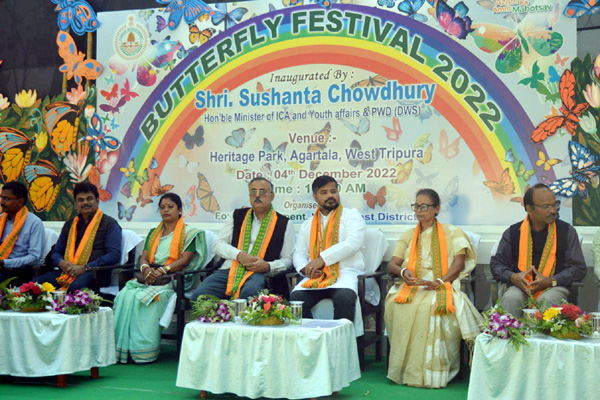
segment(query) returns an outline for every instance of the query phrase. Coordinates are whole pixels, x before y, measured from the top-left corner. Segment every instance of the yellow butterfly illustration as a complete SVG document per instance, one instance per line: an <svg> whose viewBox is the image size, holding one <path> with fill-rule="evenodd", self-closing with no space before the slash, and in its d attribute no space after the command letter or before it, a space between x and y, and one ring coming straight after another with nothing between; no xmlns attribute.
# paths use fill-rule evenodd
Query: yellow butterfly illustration
<svg viewBox="0 0 600 400"><path fill-rule="evenodd" d="M392 179L392 183L397 184L401 184L406 182L409 178L412 171L413 165L413 161L412 159L403 164L400 161L396 166L396 168L397 172L396 177Z"/></svg>
<svg viewBox="0 0 600 400"><path fill-rule="evenodd" d="M131 158L129 162L127 167L122 167L118 169L128 178L132 175L135 174L136 171L134 167L134 162L135 162L134 158Z"/></svg>
<svg viewBox="0 0 600 400"><path fill-rule="evenodd" d="M4 182L16 181L23 171L23 167L29 163L34 141L26 136L23 132L9 127L0 127L0 164L1 168L0 173Z"/></svg>
<svg viewBox="0 0 600 400"><path fill-rule="evenodd" d="M24 166L24 175L25 179L29 185L29 198L35 210L39 212L52 208L60 190L60 185L62 181L62 175L52 163L45 160L39 160L36 164Z"/></svg>
<svg viewBox="0 0 600 400"><path fill-rule="evenodd" d="M562 160L554 158L550 159L547 159L545 153L540 149L538 149L538 159L535 163L537 167L543 166L543 167L545 171L549 171L553 166L561 162Z"/></svg>

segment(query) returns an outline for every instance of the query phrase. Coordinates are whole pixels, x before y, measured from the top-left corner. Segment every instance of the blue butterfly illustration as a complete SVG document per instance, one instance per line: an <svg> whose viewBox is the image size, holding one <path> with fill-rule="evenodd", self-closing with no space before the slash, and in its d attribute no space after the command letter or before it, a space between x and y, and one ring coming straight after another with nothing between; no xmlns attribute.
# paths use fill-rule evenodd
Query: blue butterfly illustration
<svg viewBox="0 0 600 400"><path fill-rule="evenodd" d="M356 159L348 158L348 161L352 167L360 166L362 170L366 170L374 166L374 162L379 159L379 151L374 159ZM360 144L357 140L353 140L350 145L350 149L363 150Z"/></svg>
<svg viewBox="0 0 600 400"><path fill-rule="evenodd" d="M250 138L254 132L256 128L253 128L247 131L246 132L244 128L240 128L232 131L232 135L226 137L225 142L231 146L237 148L241 148Z"/></svg>
<svg viewBox="0 0 600 400"><path fill-rule="evenodd" d="M214 12L204 1L200 0L155 0L162 4L169 4L165 8L165 12L170 12L168 23L169 30L175 30L183 17L186 23L190 24L202 17L210 15Z"/></svg>
<svg viewBox="0 0 600 400"><path fill-rule="evenodd" d="M158 15L156 16L157 20L157 24L156 31L160 33L163 30L167 27L167 23L164 17L160 15Z"/></svg>
<svg viewBox="0 0 600 400"><path fill-rule="evenodd" d="M393 8L395 5L395 0L378 0L379 7L380 6L385 6L389 8Z"/></svg>
<svg viewBox="0 0 600 400"><path fill-rule="evenodd" d="M192 136L189 132L185 133L182 139L185 144L185 147L190 150L194 149L195 146L198 147L202 146L204 142L204 130L202 125L199 125L196 129L194 134Z"/></svg>
<svg viewBox="0 0 600 400"><path fill-rule="evenodd" d="M120 146L121 142L116 138L112 136L105 135L103 132L103 124L102 120L98 114L94 113L92 117L88 123L87 135L80 139L90 142L93 148L96 153L100 153L100 151L107 148L111 150L116 150Z"/></svg>
<svg viewBox="0 0 600 400"><path fill-rule="evenodd" d="M104 79L107 85L111 85L114 81L114 76L116 76L112 73L110 73L109 77L105 78Z"/></svg>
<svg viewBox="0 0 600 400"><path fill-rule="evenodd" d="M243 17L248 11L246 8L240 7L235 9L230 12L227 11L227 5L223 3L215 4L216 9L212 17L212 22L214 25L218 25L225 21L225 28L226 30L240 22Z"/></svg>
<svg viewBox="0 0 600 400"><path fill-rule="evenodd" d="M177 53L177 57L182 60L190 54L190 53L198 48L198 46L192 46L190 47L186 50L183 45L182 45L178 52Z"/></svg>
<svg viewBox="0 0 600 400"><path fill-rule="evenodd" d="M403 0L398 6L398 10L402 13L407 14L408 17L416 20L422 22L426 22L428 18L424 15L416 13L424 4L424 0Z"/></svg>
<svg viewBox="0 0 600 400"><path fill-rule="evenodd" d="M158 163L156 159L157 158L152 158L151 163L149 168L152 169L156 169L158 167Z"/></svg>
<svg viewBox="0 0 600 400"><path fill-rule="evenodd" d="M342 119L340 119L348 129L352 131L354 133L360 136L368 132L370 128L370 123L369 119L365 117L360 120L358 126L357 126L346 120Z"/></svg>
<svg viewBox="0 0 600 400"><path fill-rule="evenodd" d="M589 14L594 14L600 10L600 3L596 0L571 0L567 5L564 10L564 16L571 18L578 18L584 15Z"/></svg>
<svg viewBox="0 0 600 400"><path fill-rule="evenodd" d="M131 221L133 217L134 212L137 207L136 205L130 206L132 207L127 208L120 202L118 202L118 218L121 220L125 218L127 221Z"/></svg>
<svg viewBox="0 0 600 400"><path fill-rule="evenodd" d="M286 149L288 142L284 142L275 148L273 148L270 141L266 138L264 138L264 142L263 149L266 152L272 153L275 152L280 152L284 153Z"/></svg>
<svg viewBox="0 0 600 400"><path fill-rule="evenodd" d="M549 185L550 189L557 195L569 198L578 194L585 198L587 195L586 185L590 184L597 185L599 180L598 175L600 172L600 165L597 165L598 157L592 153L588 148L574 141L569 141L569 153L572 169L570 178L564 178L556 180Z"/></svg>
<svg viewBox="0 0 600 400"><path fill-rule="evenodd" d="M75 33L80 36L87 32L93 32L97 30L100 25L95 12L88 2L84 0L51 0L56 6L55 11L59 11L58 18L58 25L61 31L67 31L68 27Z"/></svg>
<svg viewBox="0 0 600 400"><path fill-rule="evenodd" d="M116 118L113 118L110 122L110 126L111 130L114 130L120 127L121 126L116 123Z"/></svg>
<svg viewBox="0 0 600 400"><path fill-rule="evenodd" d="M505 161L510 162L511 164L515 162L516 161L513 150L512 148L508 150L505 155Z"/></svg>
<svg viewBox="0 0 600 400"><path fill-rule="evenodd" d="M561 81L560 80L560 76L554 66L550 66L548 70L548 72L549 82L553 83Z"/></svg>
<svg viewBox="0 0 600 400"><path fill-rule="evenodd" d="M331 4L337 2L337 0L310 0L314 3L318 4L327 9L331 8Z"/></svg>

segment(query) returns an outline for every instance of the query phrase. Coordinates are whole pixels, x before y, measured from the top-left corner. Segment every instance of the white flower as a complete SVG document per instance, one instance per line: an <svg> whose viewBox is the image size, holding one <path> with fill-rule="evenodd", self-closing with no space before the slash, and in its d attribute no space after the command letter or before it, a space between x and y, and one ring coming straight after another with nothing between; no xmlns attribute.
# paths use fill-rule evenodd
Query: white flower
<svg viewBox="0 0 600 400"><path fill-rule="evenodd" d="M583 94L586 100L592 107L596 108L600 107L600 88L598 85L594 84L590 84L588 85L587 85L585 90Z"/></svg>
<svg viewBox="0 0 600 400"><path fill-rule="evenodd" d="M579 123L581 127L586 133L591 134L595 134L597 131L597 122L593 116L588 112L586 112L580 119L580 123Z"/></svg>
<svg viewBox="0 0 600 400"><path fill-rule="evenodd" d="M9 107L10 103L7 97L4 97L1 93L0 95L0 110L4 110Z"/></svg>

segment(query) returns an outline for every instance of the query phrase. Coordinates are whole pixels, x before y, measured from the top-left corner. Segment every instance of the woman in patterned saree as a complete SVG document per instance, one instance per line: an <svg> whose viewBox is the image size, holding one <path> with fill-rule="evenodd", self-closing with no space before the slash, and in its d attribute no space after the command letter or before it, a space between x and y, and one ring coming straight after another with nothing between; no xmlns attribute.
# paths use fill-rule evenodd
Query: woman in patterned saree
<svg viewBox="0 0 600 400"><path fill-rule="evenodd" d="M397 383L412 386L436 388L444 387L458 373L460 358L460 339L471 340L480 332L479 325L483 319L465 294L460 291L460 278L468 275L476 265L476 254L471 242L462 230L451 225L438 223L436 217L440 209L439 195L433 189L422 189L417 192L416 202L412 207L419 222L416 228L408 230L401 235L388 268L390 273L403 279L403 283L398 281L387 295L385 307L385 321L390 343L388 378Z"/></svg>
<svg viewBox="0 0 600 400"><path fill-rule="evenodd" d="M130 280L115 298L115 334L117 357L118 362L127 363L129 354L135 363L148 363L156 360L159 354L161 329L159 321L164 312L171 297L175 294L171 282L161 285L157 285L164 277L184 269L196 269L204 264L207 252L204 232L190 227L184 224L182 214L182 202L179 196L173 193L167 193L160 198L159 205L162 222L148 234L140 261L142 278Z"/></svg>

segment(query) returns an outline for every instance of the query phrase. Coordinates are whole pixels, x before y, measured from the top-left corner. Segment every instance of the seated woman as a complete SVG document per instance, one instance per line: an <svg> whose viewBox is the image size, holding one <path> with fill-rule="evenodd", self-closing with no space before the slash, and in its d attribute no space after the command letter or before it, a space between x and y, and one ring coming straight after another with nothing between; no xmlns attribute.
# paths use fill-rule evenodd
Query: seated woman
<svg viewBox="0 0 600 400"><path fill-rule="evenodd" d="M404 232L398 241L392 259L388 265L389 272L404 279L404 284L396 283L387 295L385 307L385 321L390 343L388 378L399 384L422 387L443 388L458 372L460 359L459 352L461 338L472 340L480 333L479 324L484 321L465 294L460 291L460 278L468 275L475 266L476 255L473 246L463 231L449 224L441 224L435 219L440 209L440 197L433 189L422 189L417 192L416 202L412 207L419 222L416 228Z"/></svg>
<svg viewBox="0 0 600 400"><path fill-rule="evenodd" d="M147 363L156 360L159 354L161 329L158 322L165 311L169 300L174 294L173 285L169 282L158 287L157 282L163 280L162 275L168 275L184 269L194 269L203 265L208 254L204 232L185 225L182 216L182 202L179 196L173 193L167 193L160 198L159 205L162 222L148 234L140 261L143 284L135 280L130 280L117 296L114 303L115 317L115 334L117 358L119 362L126 363L129 355L137 363ZM186 281L186 286L192 284Z"/></svg>

